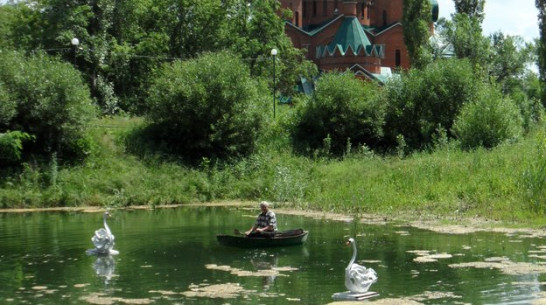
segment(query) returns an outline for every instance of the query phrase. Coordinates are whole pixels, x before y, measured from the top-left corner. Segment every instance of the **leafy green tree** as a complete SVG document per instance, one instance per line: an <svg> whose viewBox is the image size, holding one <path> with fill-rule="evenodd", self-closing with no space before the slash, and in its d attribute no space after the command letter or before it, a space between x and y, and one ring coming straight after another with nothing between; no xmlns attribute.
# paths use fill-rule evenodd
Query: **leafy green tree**
<svg viewBox="0 0 546 305"><path fill-rule="evenodd" d="M382 136L382 128L384 120L384 104L381 98L381 89L377 83L366 82L354 77L351 73L339 73L331 72L322 75L317 82L315 94L311 100L300 107L293 132L293 139L295 148L302 153L311 154L321 150L325 154L331 154L335 156L340 156L347 152L347 146L358 147L364 145L371 147L376 146Z"/></svg>
<svg viewBox="0 0 546 305"><path fill-rule="evenodd" d="M405 45L406 45L412 66L420 69L430 62L432 56L427 48L428 41L430 34L430 30L429 26L432 17L431 10L431 6L429 0L403 0L403 17L402 19Z"/></svg>
<svg viewBox="0 0 546 305"><path fill-rule="evenodd" d="M513 140L519 138L522 134L522 118L519 109L510 98L503 97L499 89L494 86L489 86L481 90L477 99L464 105L454 123L453 130L463 149L471 149L479 147L492 148L508 140Z"/></svg>
<svg viewBox="0 0 546 305"><path fill-rule="evenodd" d="M531 62L532 56L531 57L532 47L528 45L525 45L523 39L519 36L504 35L501 31L490 35L491 46L491 50L489 62L489 73L496 81L496 82L501 84L503 92L506 94L510 92L513 86L516 86L524 75L527 65Z"/></svg>
<svg viewBox="0 0 546 305"><path fill-rule="evenodd" d="M24 51L30 51L42 47L40 36L41 38L44 32L40 18L40 12L28 6L26 1L21 1L11 2L0 6L0 48L17 49Z"/></svg>
<svg viewBox="0 0 546 305"><path fill-rule="evenodd" d="M149 118L157 131L155 140L166 144L170 152L192 160L199 160L204 157L211 158L223 158L245 156L254 150L257 138L266 118L267 101L258 94L263 87L251 78L247 66L235 56L226 52L219 53L205 53L198 58L185 61L178 61L164 66L153 80L149 95L150 107Z"/></svg>
<svg viewBox="0 0 546 305"><path fill-rule="evenodd" d="M546 88L544 88L544 84L546 84L546 21L546 0L536 0L535 4L538 10L539 31L540 39L537 46L538 52L538 64L540 76L541 86L541 99L542 103L546 108Z"/></svg>
<svg viewBox="0 0 546 305"><path fill-rule="evenodd" d="M462 105L475 99L478 89L477 83L481 82L480 78L476 76L468 60L460 60L455 58L435 61L423 70L412 69L402 74L400 79L395 78L387 83L386 103L388 104L386 117L384 146L388 149L397 145L397 138L403 137L408 149L422 149L430 146L436 134L441 130L447 131L447 136L452 136L451 130L453 122Z"/></svg>
<svg viewBox="0 0 546 305"><path fill-rule="evenodd" d="M465 14L472 18L476 18L482 22L484 17L484 12L485 0L454 0L455 8L457 13L461 14Z"/></svg>
<svg viewBox="0 0 546 305"><path fill-rule="evenodd" d="M489 54L489 40L482 35L481 19L477 17L472 17L464 13L457 13L452 16L452 21L446 21L444 29L444 34L448 41L453 45L457 58L468 58L474 65L477 70L484 70L488 64Z"/></svg>
<svg viewBox="0 0 546 305"><path fill-rule="evenodd" d="M294 86L301 76L310 77L317 74L317 67L311 62L306 60L302 50L295 48L289 38L284 33L284 23L279 1L275 0L252 1L244 0L230 0L229 4L228 19L226 29L227 33L223 35L226 39L225 45L233 52L241 55L250 68L251 75L264 77L269 80L272 87L273 73L273 62L275 58L275 70L278 90L284 94L289 95L294 94ZM278 55L274 58L270 55L273 48L278 49Z"/></svg>
<svg viewBox="0 0 546 305"><path fill-rule="evenodd" d="M33 145L27 147L29 153L45 153L58 152L59 157L73 157L84 152L77 149L84 149L82 141L87 124L95 115L95 108L90 98L88 88L84 85L80 76L71 65L64 63L40 53L30 57L26 57L15 51L1 51L0 56L0 83L9 94L8 100L16 103L16 113L5 121L0 127L0 132L9 130L27 133L36 139Z"/></svg>

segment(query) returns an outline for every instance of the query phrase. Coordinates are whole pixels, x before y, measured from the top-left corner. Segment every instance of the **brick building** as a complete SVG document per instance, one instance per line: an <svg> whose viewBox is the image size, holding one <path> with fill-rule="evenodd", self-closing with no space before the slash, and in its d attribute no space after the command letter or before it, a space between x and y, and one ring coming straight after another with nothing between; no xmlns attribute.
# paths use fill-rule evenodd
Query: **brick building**
<svg viewBox="0 0 546 305"><path fill-rule="evenodd" d="M394 68L409 68L410 64L403 37L402 19L403 9L403 0L281 0L281 7L293 11L293 19L286 21L285 32L291 39L295 47L307 50L306 57L317 65L319 69L324 71L337 69L343 71L349 69L359 76L380 80ZM433 30L433 22L438 20L438 4L436 0L430 0L432 8L431 17L431 34Z"/></svg>

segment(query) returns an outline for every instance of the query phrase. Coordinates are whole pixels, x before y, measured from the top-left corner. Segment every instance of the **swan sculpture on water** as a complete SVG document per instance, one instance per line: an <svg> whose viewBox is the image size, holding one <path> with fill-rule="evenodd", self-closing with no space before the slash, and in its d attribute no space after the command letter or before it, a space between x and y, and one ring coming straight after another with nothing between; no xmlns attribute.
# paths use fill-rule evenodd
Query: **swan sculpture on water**
<svg viewBox="0 0 546 305"><path fill-rule="evenodd" d="M107 210L103 216L104 228L99 228L101 229L96 230L94 235L91 239L95 247L94 249L87 250L87 254L104 255L115 255L119 254L119 251L113 249L115 243L114 242L115 238L110 229L107 223L107 217L111 216Z"/></svg>
<svg viewBox="0 0 546 305"><path fill-rule="evenodd" d="M345 270L345 285L348 290L352 293L363 293L367 292L371 285L377 281L377 275L374 269L365 267L355 263L356 258L357 254L356 242L353 238L349 238L346 245L352 245L353 249L353 253L352 258Z"/></svg>

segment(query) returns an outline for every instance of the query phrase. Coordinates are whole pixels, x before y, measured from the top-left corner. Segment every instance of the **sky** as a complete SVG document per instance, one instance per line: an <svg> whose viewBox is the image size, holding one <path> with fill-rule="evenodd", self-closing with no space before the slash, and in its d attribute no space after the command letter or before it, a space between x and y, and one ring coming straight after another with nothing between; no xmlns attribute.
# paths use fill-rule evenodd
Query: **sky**
<svg viewBox="0 0 546 305"><path fill-rule="evenodd" d="M486 0L484 10L485 14L485 18L482 25L484 35L487 36L492 33L500 31L506 35L518 35L524 38L525 41L529 42L539 37L538 22L538 11L535 6L535 0ZM447 19L451 19L451 15L455 12L454 4L453 0L437 0L439 5L439 16Z"/></svg>

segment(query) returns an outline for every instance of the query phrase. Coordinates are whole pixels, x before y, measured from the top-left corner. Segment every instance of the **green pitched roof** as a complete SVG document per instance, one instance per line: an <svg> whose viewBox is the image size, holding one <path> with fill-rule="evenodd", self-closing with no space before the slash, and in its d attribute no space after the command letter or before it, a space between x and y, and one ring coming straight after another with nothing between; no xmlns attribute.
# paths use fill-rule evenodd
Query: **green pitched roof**
<svg viewBox="0 0 546 305"><path fill-rule="evenodd" d="M328 46L328 52L333 53L337 47L339 50L340 48L341 54L345 54L349 48L352 48L353 52L356 53L362 48L366 50L372 46L364 31L362 26L356 17L346 17L342 24L338 30L332 42Z"/></svg>

